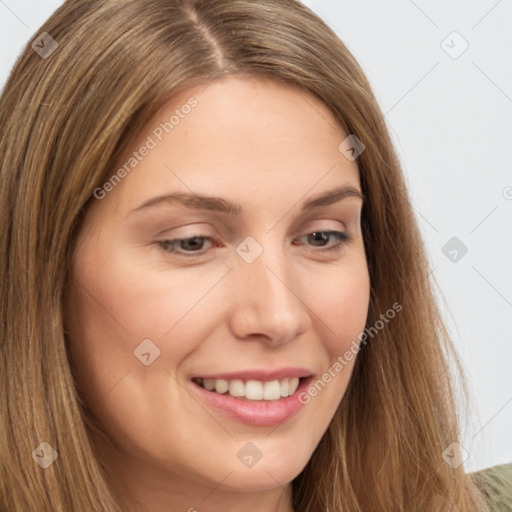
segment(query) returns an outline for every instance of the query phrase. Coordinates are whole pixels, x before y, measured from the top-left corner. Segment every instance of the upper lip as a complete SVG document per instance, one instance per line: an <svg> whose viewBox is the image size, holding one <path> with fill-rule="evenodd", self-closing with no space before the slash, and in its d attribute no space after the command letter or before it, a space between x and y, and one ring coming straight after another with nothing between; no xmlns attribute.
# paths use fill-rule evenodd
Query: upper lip
<svg viewBox="0 0 512 512"><path fill-rule="evenodd" d="M311 376L313 373L310 369L295 367L284 367L272 370L266 369L250 369L226 373L220 373L205 375L196 375L192 377L192 379L197 378L218 380L216 379L231 380L237 379L244 380L256 380L266 382L296 377L298 378Z"/></svg>

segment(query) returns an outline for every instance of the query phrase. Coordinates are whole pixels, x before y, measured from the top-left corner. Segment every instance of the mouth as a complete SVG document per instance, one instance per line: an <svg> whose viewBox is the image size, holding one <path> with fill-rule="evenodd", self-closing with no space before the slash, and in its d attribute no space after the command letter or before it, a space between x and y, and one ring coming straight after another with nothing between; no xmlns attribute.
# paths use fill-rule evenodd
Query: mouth
<svg viewBox="0 0 512 512"><path fill-rule="evenodd" d="M211 393L219 395L228 396L243 401L251 402L258 401L278 401L294 395L299 388L303 389L305 381L311 380L312 376L307 377L288 377L281 379L276 379L269 381L263 381L252 379L210 379L199 377L192 378L192 382L203 389Z"/></svg>
<svg viewBox="0 0 512 512"><path fill-rule="evenodd" d="M287 377L276 380L261 381L249 379L214 379L195 377L191 379L192 389L197 397L215 414L219 413L241 423L255 427L272 427L291 420L305 407L305 402L301 398L308 388L315 377L311 375L306 377Z"/></svg>

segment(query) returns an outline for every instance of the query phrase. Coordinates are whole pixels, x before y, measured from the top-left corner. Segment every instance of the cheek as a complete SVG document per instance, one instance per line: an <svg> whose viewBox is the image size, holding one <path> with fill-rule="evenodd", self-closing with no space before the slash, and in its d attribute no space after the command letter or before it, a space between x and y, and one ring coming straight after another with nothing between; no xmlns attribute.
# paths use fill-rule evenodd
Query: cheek
<svg viewBox="0 0 512 512"><path fill-rule="evenodd" d="M348 262L341 267L324 276L321 281L317 281L310 294L312 308L318 317L318 323L323 326L322 330L324 343L331 357L338 356L347 350L355 339L359 344L358 335L363 332L367 318L370 296L370 286L368 270L364 259L359 259L353 262Z"/></svg>
<svg viewBox="0 0 512 512"><path fill-rule="evenodd" d="M163 357L155 359L156 365L164 364L170 368L178 364L195 346L192 340L207 336L207 328L198 320L212 298L206 298L207 293L222 276L222 272L205 274L193 269L188 272L156 270L141 262L127 251L117 252L114 244L95 244L91 243L76 255L72 270L73 274L69 289L66 316L66 324L69 335L70 350L79 380L95 394L100 395L129 370L133 378L146 369L134 352L144 340L151 339ZM109 245L108 259L101 248Z"/></svg>
<svg viewBox="0 0 512 512"><path fill-rule="evenodd" d="M127 251L116 250L115 245L103 243L112 247L108 258L96 255L89 250L78 257L74 269L75 282L80 284L74 288L77 296L74 320L80 322L96 338L99 333L101 338L118 332L123 347L127 336L133 344L139 339L163 337L193 306L208 288L210 279L192 280L182 273L156 270ZM115 345L116 341L114 337L109 345Z"/></svg>
<svg viewBox="0 0 512 512"><path fill-rule="evenodd" d="M311 420L319 432L323 432L333 417L347 389L355 364L360 344L360 335L364 330L367 318L370 293L369 275L365 264L346 265L342 270L338 269L329 279L315 282L317 285L310 296L316 318L317 332L321 333L322 346L327 358L322 372L300 396L300 401L315 410L315 417Z"/></svg>

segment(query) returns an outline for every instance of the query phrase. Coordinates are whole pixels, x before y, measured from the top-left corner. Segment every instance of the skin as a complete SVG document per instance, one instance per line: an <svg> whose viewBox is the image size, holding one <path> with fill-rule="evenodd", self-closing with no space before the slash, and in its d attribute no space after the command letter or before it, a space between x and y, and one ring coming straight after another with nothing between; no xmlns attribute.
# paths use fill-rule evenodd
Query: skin
<svg viewBox="0 0 512 512"><path fill-rule="evenodd" d="M346 136L326 106L310 94L275 82L252 78L230 78L184 91L165 104L142 131L134 149L139 148L155 128L193 95L199 103L148 155L101 200L95 200L87 212L72 262L72 273L66 301L66 325L73 370L80 391L106 436L96 438L101 458L118 492L126 498L130 512L209 511L262 511L291 512L291 481L302 471L325 432L345 392L356 359L348 363L297 415L276 427L254 427L235 420L192 396L190 376L253 368L306 367L319 377L345 352L364 329L368 310L370 283L360 223L362 200L353 196L302 214L299 207L310 198L344 184L361 190L357 162L348 160L337 148ZM240 204L244 212L235 218L214 211L196 211L174 202L132 211L151 198L176 191L219 196ZM264 249L261 255L250 265L234 250L249 235ZM196 236L212 237L191 245L175 243L177 252L205 252L189 257L167 252L157 242ZM161 354L147 367L133 353L144 339L151 339ZM348 231L353 238L338 251L326 251L339 242L334 236L317 241L309 234L326 230ZM263 454L257 464L248 469L235 455L249 441Z"/></svg>

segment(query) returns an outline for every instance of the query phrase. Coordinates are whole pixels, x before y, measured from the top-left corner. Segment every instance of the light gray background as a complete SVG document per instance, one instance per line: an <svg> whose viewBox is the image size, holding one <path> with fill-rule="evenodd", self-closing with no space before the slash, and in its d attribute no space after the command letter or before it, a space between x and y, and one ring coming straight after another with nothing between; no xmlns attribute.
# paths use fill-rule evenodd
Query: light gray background
<svg viewBox="0 0 512 512"><path fill-rule="evenodd" d="M383 111L401 159L430 257L432 276L441 288L439 298L446 320L467 372L474 400L474 412L471 423L462 425L462 445L469 454L463 466L470 471L512 461L512 275L510 268L512 257L512 166L510 155L512 144L512 0L461 1L378 0L305 0L337 33L358 60L368 77ZM23 46L37 35L39 26L63 2L55 0L0 0L0 84L4 84L10 70ZM463 257L459 250L455 263L441 249L453 237L457 237L469 250ZM459 56L467 43L469 48Z"/></svg>

